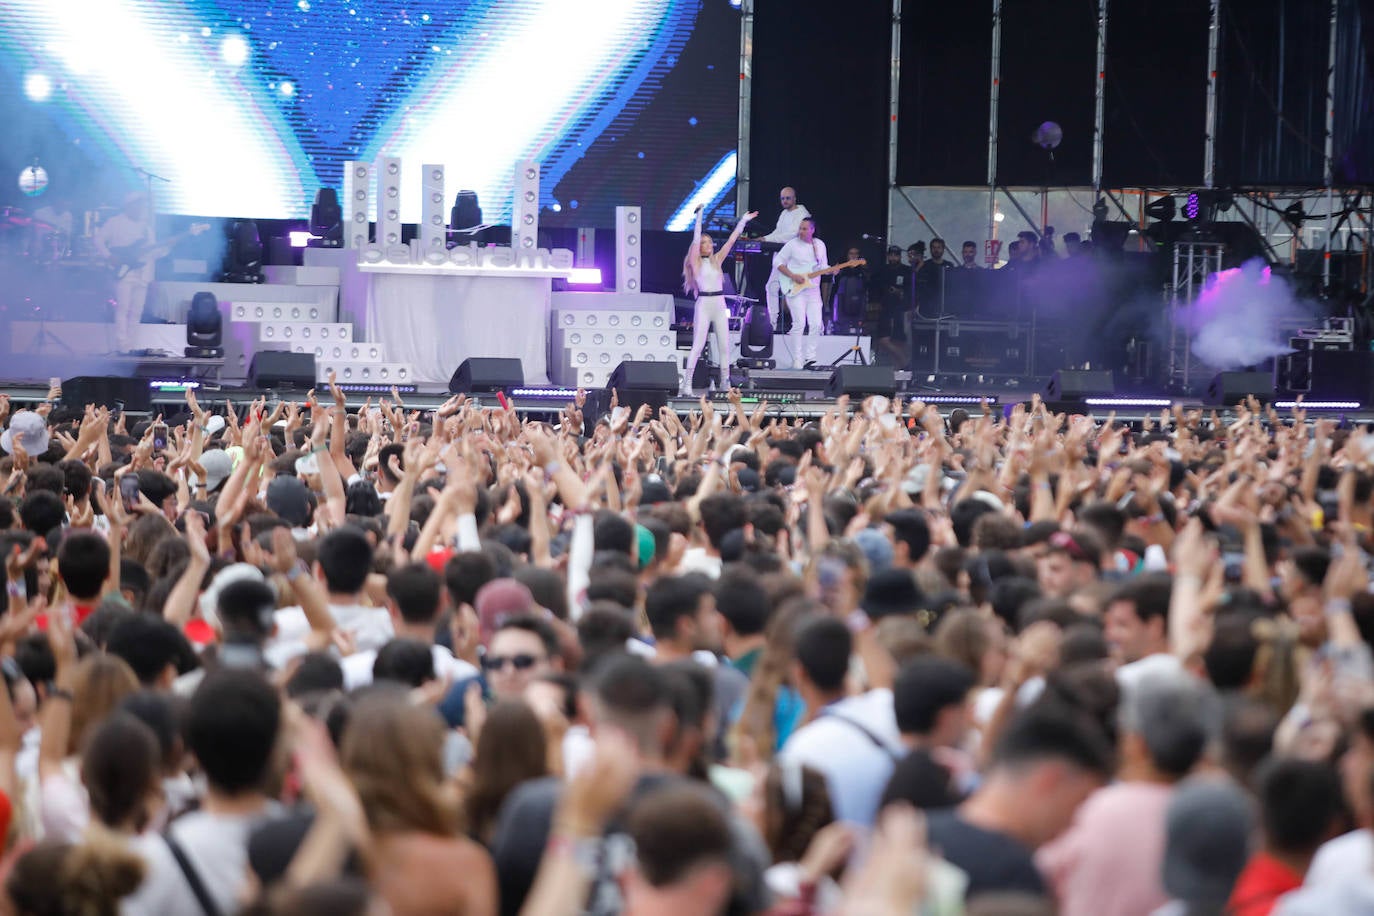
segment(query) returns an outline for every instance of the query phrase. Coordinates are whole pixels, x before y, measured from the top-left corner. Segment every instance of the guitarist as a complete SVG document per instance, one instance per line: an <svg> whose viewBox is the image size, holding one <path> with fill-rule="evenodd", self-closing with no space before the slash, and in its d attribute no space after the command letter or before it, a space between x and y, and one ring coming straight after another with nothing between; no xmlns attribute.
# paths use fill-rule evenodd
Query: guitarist
<svg viewBox="0 0 1374 916"><path fill-rule="evenodd" d="M794 368L811 368L815 363L817 337L822 331L822 302L819 287L807 274L830 267L825 243L815 236L815 221L810 215L800 221L797 237L786 243L777 256L778 272L800 287L787 296L787 304L792 324L788 338L794 361ZM811 332L803 339L803 322L809 326ZM802 349L806 345L805 357Z"/></svg>
<svg viewBox="0 0 1374 916"><path fill-rule="evenodd" d="M125 197L121 211L108 219L95 234L94 241L97 252L115 268L120 269L125 265L116 262L118 249L135 249L156 244L148 196L141 192L133 192ZM141 320L145 303L154 274L155 262L152 258L131 267L116 279L114 324L115 352L126 353L131 350L133 326Z"/></svg>

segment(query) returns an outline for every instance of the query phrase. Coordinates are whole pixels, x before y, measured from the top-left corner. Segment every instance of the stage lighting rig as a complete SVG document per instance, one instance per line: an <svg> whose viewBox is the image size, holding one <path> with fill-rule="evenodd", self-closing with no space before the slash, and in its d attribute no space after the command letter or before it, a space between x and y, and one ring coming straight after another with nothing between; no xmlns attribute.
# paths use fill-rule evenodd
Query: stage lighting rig
<svg viewBox="0 0 1374 916"><path fill-rule="evenodd" d="M343 213L338 198L336 190L332 188L319 188L311 209L309 229L312 236L307 242L307 247L336 248L342 247L343 231Z"/></svg>
<svg viewBox="0 0 1374 916"><path fill-rule="evenodd" d="M221 278L222 283L261 283L265 281L263 270L263 247L256 222L252 220L234 220L229 224L227 245Z"/></svg>
<svg viewBox="0 0 1374 916"><path fill-rule="evenodd" d="M222 345L222 317L216 296L209 291L200 291L193 296L187 316L187 325L185 357L197 359L218 359L224 357L225 351Z"/></svg>

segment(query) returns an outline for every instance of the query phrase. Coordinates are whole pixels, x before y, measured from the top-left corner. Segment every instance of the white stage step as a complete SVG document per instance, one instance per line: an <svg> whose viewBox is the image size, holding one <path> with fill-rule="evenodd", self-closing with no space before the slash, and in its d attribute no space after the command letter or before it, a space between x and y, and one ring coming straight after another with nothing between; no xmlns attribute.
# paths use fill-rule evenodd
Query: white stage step
<svg viewBox="0 0 1374 916"><path fill-rule="evenodd" d="M555 328L553 345L555 350L586 347L597 348L622 348L641 349L664 352L676 349L677 335L675 331L667 330L625 329L627 330L567 328Z"/></svg>
<svg viewBox="0 0 1374 916"><path fill-rule="evenodd" d="M651 311L596 309L554 309L552 313L552 328L577 328L603 330L668 330L672 323L673 317L671 311Z"/></svg>
<svg viewBox="0 0 1374 916"><path fill-rule="evenodd" d="M604 385L604 377L609 375L621 362L628 360L664 362L674 362L677 355L675 350L649 350L634 348L600 348L578 347L562 349L553 364L554 384L588 387L587 375L589 371L602 380L597 385Z"/></svg>
<svg viewBox="0 0 1374 916"><path fill-rule="evenodd" d="M287 321L261 325L257 332L257 338L265 344L282 343L291 346L297 343L312 345L323 343L350 343L353 338L353 325L345 323L323 322L303 322Z"/></svg>
<svg viewBox="0 0 1374 916"><path fill-rule="evenodd" d="M325 360L359 362L382 362L386 360L385 348L379 343L323 342L314 344L298 341L290 345L290 352L314 354L318 360Z"/></svg>
<svg viewBox="0 0 1374 916"><path fill-rule="evenodd" d="M326 381L331 370L335 372L338 383L348 383L399 384L414 382L414 373L411 367L406 363L318 359L316 365L317 381Z"/></svg>
<svg viewBox="0 0 1374 916"><path fill-rule="evenodd" d="M316 305L305 303L237 302L232 304L230 317L235 322L311 322L328 321L335 316L329 310Z"/></svg>

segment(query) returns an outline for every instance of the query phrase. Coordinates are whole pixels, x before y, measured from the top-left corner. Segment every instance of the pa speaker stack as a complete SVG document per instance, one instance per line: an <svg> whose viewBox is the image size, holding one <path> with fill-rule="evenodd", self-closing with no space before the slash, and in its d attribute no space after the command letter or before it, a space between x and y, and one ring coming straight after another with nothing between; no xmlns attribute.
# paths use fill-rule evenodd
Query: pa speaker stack
<svg viewBox="0 0 1374 916"><path fill-rule="evenodd" d="M65 380L62 385L63 398L66 403L82 405L93 404L113 409L121 409L132 412L149 412L151 408L151 394L147 379L116 376L80 376Z"/></svg>
<svg viewBox="0 0 1374 916"><path fill-rule="evenodd" d="M868 365L843 365L835 367L825 390L826 397L838 397L842 395L860 398L875 395L894 396L896 392L895 370L891 366Z"/></svg>
<svg viewBox="0 0 1374 916"><path fill-rule="evenodd" d="M627 361L621 362L612 372L607 387L617 393L619 405L636 409L642 404L648 404L655 409L666 406L669 398L680 388L676 362L642 361Z"/></svg>
<svg viewBox="0 0 1374 916"><path fill-rule="evenodd" d="M316 387L316 359L314 353L299 353L276 350L259 350L254 355L248 371L248 384L251 389L283 389L306 390Z"/></svg>
<svg viewBox="0 0 1374 916"><path fill-rule="evenodd" d="M1052 376L1046 388L1044 399L1047 403L1076 404L1084 402L1089 398L1112 397L1114 393L1114 378L1112 372L1095 370L1057 370Z"/></svg>
<svg viewBox="0 0 1374 916"><path fill-rule="evenodd" d="M1252 395L1262 402L1273 401L1274 385L1272 375L1267 372L1245 371L1219 372L1209 384L1204 401L1208 406L1233 406L1242 402Z"/></svg>
<svg viewBox="0 0 1374 916"><path fill-rule="evenodd" d="M490 393L524 386L523 364L519 358L470 358L463 361L452 376L448 389L451 394Z"/></svg>

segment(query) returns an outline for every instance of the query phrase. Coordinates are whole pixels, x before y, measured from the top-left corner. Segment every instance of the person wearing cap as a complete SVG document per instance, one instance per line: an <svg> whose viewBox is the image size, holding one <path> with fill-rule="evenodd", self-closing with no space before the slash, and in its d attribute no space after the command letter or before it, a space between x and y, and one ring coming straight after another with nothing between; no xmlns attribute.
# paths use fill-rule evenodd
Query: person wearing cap
<svg viewBox="0 0 1374 916"><path fill-rule="evenodd" d="M155 243L155 233L147 195L134 191L124 198L121 210L103 223L93 239L99 257L111 262L112 267L121 268L128 265L116 264L118 250L141 246L151 248ZM140 321L150 286L154 278L155 261L148 259L141 264L129 267L115 282L114 348L117 353L126 353L132 349L133 325Z"/></svg>
<svg viewBox="0 0 1374 916"><path fill-rule="evenodd" d="M307 539L310 535L309 530L313 517L313 494L298 477L278 475L272 479L267 488L265 499L267 508L290 525L296 539Z"/></svg>
<svg viewBox="0 0 1374 916"><path fill-rule="evenodd" d="M222 449L211 449L202 453L199 462L201 468L205 473L204 480L199 482L199 486L203 487L207 495L217 494L233 471L234 462L229 453ZM220 419L222 424L222 418L217 417L213 419Z"/></svg>
<svg viewBox="0 0 1374 916"><path fill-rule="evenodd" d="M1165 842L1161 877L1169 902L1153 911L1153 916L1188 916L1192 914L1221 914L1247 859L1254 825L1253 802L1242 789L1229 781L1212 776L1197 776L1180 783L1168 805L1165 816ZM1340 912L1336 910L1322 910L1322 914Z"/></svg>
<svg viewBox="0 0 1374 916"><path fill-rule="evenodd" d="M1184 671L1150 674L1123 696L1118 710L1120 766L1114 783L1097 791L1082 805L1071 829L1037 853L1037 864L1055 886L1061 914L1148 913L1169 901L1162 880L1168 807L1176 784L1191 773L1202 757L1210 740L1219 733L1220 707L1214 689Z"/></svg>
<svg viewBox="0 0 1374 916"><path fill-rule="evenodd" d="M906 326L911 303L909 298L912 274L910 268L902 264L900 247L893 245L888 247L885 262L873 272L871 288L880 305L878 324L873 333L874 358L884 354L890 355L894 366L901 368L909 363L909 352L904 345L907 340Z"/></svg>
<svg viewBox="0 0 1374 916"><path fill-rule="evenodd" d="M40 456L48 450L50 439L46 419L35 411L19 410L12 415L9 427L0 436L0 446L7 455L14 455L16 441L30 457Z"/></svg>

